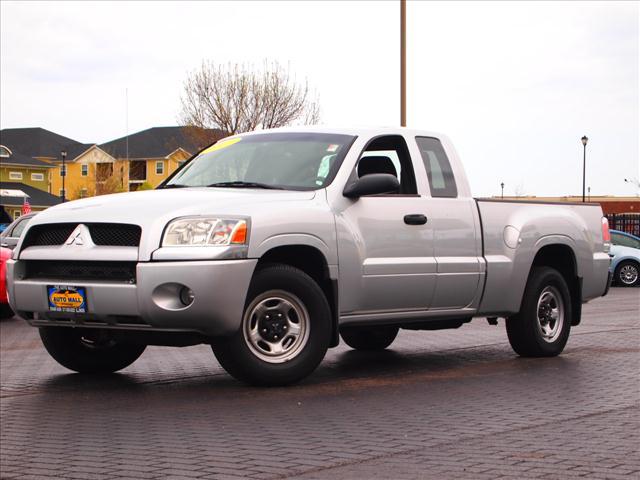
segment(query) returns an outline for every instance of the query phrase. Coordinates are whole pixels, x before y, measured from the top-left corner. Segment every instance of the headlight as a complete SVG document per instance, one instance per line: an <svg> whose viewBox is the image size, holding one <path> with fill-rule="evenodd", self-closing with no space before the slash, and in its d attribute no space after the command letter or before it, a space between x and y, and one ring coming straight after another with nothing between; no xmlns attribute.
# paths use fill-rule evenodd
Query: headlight
<svg viewBox="0 0 640 480"><path fill-rule="evenodd" d="M197 217L191 218L182 218L171 221L167 226L162 241L162 246L213 246L246 245L248 237L248 227L246 219L232 219Z"/></svg>

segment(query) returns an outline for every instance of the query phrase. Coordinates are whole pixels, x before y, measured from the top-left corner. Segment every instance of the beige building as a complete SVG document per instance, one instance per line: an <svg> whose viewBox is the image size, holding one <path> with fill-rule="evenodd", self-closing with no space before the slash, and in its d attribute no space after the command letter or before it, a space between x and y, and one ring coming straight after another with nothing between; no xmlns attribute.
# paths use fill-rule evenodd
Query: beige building
<svg viewBox="0 0 640 480"><path fill-rule="evenodd" d="M161 183L186 160L203 148L224 136L221 131L179 127L155 127L108 142L99 146L104 152L108 152L117 162L116 172L120 165L125 166L122 175L122 180L127 186L126 190L133 191L145 184L154 187Z"/></svg>

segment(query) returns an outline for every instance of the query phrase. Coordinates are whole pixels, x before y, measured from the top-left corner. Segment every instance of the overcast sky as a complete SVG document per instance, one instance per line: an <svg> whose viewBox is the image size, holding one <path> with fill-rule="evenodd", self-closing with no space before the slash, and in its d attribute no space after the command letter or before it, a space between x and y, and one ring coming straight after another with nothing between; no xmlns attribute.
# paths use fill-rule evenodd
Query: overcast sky
<svg viewBox="0 0 640 480"><path fill-rule="evenodd" d="M40 126L82 142L104 142L126 134L125 88L128 92L129 133L155 126L176 125L184 77L206 58L219 63L276 60L290 68L300 80L306 78L319 95L323 123L333 125L399 125L399 1L375 2L180 2L20 3L0 2L1 35L0 124L2 128ZM407 6L408 78L408 126L443 132L452 138L467 168L474 195L499 195L501 182L505 182L505 194L565 195L582 193L582 134L588 135L587 182L594 194L630 195L639 191L622 179L639 176L639 4L635 2L446 3L409 1Z"/></svg>

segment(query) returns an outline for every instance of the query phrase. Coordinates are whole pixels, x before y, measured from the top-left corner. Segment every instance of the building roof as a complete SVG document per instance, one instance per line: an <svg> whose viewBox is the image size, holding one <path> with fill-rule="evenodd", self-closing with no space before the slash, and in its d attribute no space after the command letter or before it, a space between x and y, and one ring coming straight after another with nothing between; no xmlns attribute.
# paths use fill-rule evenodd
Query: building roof
<svg viewBox="0 0 640 480"><path fill-rule="evenodd" d="M165 158L180 147L191 155L225 135L223 131L212 129L203 129L195 127L187 127L173 126L171 127L155 127L145 130L99 145L100 148L114 157L122 159L127 158L133 159L138 158Z"/></svg>
<svg viewBox="0 0 640 480"><path fill-rule="evenodd" d="M28 196L29 203L33 206L52 206L61 203L61 199L59 197L34 187L18 182L0 182L0 190L15 190L20 191ZM24 197L21 195L13 195L17 192L8 192L9 194L2 194L0 204L8 206L21 206L24 201Z"/></svg>
<svg viewBox="0 0 640 480"><path fill-rule="evenodd" d="M66 151L67 151L67 155L66 160L68 161L72 161L85 152L97 144L88 144L78 143L68 147Z"/></svg>
<svg viewBox="0 0 640 480"><path fill-rule="evenodd" d="M14 151L13 150L9 157L0 157L0 166L16 165L24 167L37 168L52 168L56 166L45 162L22 154Z"/></svg>
<svg viewBox="0 0 640 480"><path fill-rule="evenodd" d="M39 127L32 128L8 128L0 130L0 144L6 146L14 153L18 152L29 157L49 157L59 159L61 150L67 150L69 153L67 158L71 160L75 157L70 153L82 148L80 142ZM83 151L87 149L91 145L88 145ZM76 156L83 152L79 151Z"/></svg>

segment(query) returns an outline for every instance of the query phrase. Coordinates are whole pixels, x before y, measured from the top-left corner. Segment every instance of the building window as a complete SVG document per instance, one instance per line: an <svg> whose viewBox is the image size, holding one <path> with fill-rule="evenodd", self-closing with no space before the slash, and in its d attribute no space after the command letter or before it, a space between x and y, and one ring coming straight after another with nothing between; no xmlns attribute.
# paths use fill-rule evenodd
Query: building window
<svg viewBox="0 0 640 480"><path fill-rule="evenodd" d="M31 176L31 180L34 181L44 181L44 174L42 173L32 173Z"/></svg>
<svg viewBox="0 0 640 480"><path fill-rule="evenodd" d="M88 196L88 192L87 188L82 187L80 193L80 198L86 198Z"/></svg>
<svg viewBox="0 0 640 480"><path fill-rule="evenodd" d="M164 173L164 162L162 161L157 161L156 164L156 174L159 175L163 175Z"/></svg>
<svg viewBox="0 0 640 480"><path fill-rule="evenodd" d="M9 179L12 180L21 180L23 179L23 175L22 172L9 172Z"/></svg>
<svg viewBox="0 0 640 480"><path fill-rule="evenodd" d="M60 189L59 191L59 195L62 199L62 197L66 198L66 190L64 189Z"/></svg>
<svg viewBox="0 0 640 480"><path fill-rule="evenodd" d="M88 176L88 164L82 164L81 167L81 175L85 177Z"/></svg>
<svg viewBox="0 0 640 480"><path fill-rule="evenodd" d="M21 210L14 210L13 212L13 216L14 220L20 217L21 215Z"/></svg>

